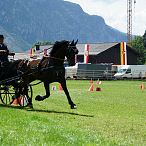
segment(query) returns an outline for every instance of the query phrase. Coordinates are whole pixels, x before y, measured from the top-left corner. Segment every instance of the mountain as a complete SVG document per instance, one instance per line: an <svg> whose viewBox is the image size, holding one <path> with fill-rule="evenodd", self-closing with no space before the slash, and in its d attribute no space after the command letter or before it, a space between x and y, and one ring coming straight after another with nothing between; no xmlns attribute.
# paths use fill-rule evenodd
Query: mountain
<svg viewBox="0 0 146 146"><path fill-rule="evenodd" d="M8 32L0 26L0 34L3 34L5 38L5 42L8 42L6 43L9 49L14 52L24 52L24 50L27 50L30 46L28 43L23 40L24 39L20 37L15 35L15 34L10 33Z"/></svg>
<svg viewBox="0 0 146 146"><path fill-rule="evenodd" d="M84 43L91 42L89 43L106 42L113 42L126 41L126 34L123 33L107 25L102 17L95 15L90 15L84 12L81 7L77 4L61 0L5 0L0 2L1 13L0 22L0 33L6 35L7 42L12 50L20 51L24 51L28 49L35 43L39 41L51 41L53 42L57 40L68 39L66 40L79 39L79 43Z"/></svg>

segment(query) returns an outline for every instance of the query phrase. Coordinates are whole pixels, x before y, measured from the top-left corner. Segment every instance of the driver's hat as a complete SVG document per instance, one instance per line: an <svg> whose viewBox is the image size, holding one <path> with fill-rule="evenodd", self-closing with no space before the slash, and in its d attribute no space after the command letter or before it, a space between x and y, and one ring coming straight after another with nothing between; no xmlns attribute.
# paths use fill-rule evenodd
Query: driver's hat
<svg viewBox="0 0 146 146"><path fill-rule="evenodd" d="M4 40L4 36L2 35L0 35L0 38L3 38Z"/></svg>

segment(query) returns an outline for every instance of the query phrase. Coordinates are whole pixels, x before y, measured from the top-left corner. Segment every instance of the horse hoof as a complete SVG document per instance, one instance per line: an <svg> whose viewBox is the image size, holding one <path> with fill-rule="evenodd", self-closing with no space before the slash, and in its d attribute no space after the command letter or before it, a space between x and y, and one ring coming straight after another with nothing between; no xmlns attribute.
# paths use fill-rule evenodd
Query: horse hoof
<svg viewBox="0 0 146 146"><path fill-rule="evenodd" d="M38 95L37 95L35 99L35 100L40 101L42 101L48 97L43 96L45 97Z"/></svg>
<svg viewBox="0 0 146 146"><path fill-rule="evenodd" d="M35 100L40 101L44 100L43 99L41 96L37 95L35 99Z"/></svg>
<svg viewBox="0 0 146 146"><path fill-rule="evenodd" d="M72 106L71 104L71 109L77 109L77 107L74 103Z"/></svg>

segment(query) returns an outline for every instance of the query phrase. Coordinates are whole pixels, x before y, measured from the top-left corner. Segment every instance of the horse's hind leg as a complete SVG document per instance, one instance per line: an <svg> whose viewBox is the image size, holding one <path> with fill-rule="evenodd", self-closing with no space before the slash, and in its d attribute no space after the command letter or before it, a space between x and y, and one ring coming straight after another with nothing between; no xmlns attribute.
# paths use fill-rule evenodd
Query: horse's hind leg
<svg viewBox="0 0 146 146"><path fill-rule="evenodd" d="M29 89L28 85L24 85L26 86L22 86L25 88L22 90L25 90L21 92L25 92L22 94L26 95L26 96L28 100L28 107L33 108L32 99L33 98L28 95L29 90L28 87Z"/></svg>
<svg viewBox="0 0 146 146"><path fill-rule="evenodd" d="M43 96L39 95L36 96L35 100L41 101L49 97L50 95L50 85L48 81L46 82L44 82L44 86L46 91L46 95Z"/></svg>
<svg viewBox="0 0 146 146"><path fill-rule="evenodd" d="M65 78L63 78L62 81L59 82L61 85L67 97L68 101L68 102L70 105L71 109L76 109L77 108L76 103L75 105L71 98L68 91Z"/></svg>

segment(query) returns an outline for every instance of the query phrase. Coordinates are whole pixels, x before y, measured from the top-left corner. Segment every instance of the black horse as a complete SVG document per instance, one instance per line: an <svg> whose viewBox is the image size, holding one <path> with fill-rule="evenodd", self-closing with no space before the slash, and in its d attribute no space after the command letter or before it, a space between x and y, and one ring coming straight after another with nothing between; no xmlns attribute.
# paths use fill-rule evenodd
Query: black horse
<svg viewBox="0 0 146 146"><path fill-rule="evenodd" d="M19 64L19 70L20 70L25 73L24 74L22 77L23 82L22 86L27 89L25 94L27 94L28 90L27 91L28 84L32 82L32 81L39 80L43 82L46 91L46 95L43 96L39 95L36 96L35 100L40 101L41 101L49 97L50 95L50 89L49 84L53 82L59 82L61 85L66 95L71 108L72 109L78 108L77 107L71 99L66 84L65 74L64 61L66 56L69 66L71 66L75 65L75 55L78 54L78 50L76 47L76 45L78 41L78 39L75 43L74 40L71 42L64 40L62 41L58 41L53 45L52 49L49 54L49 56L46 56L41 59L35 60L28 62L24 61ZM30 98L29 103L31 106L32 104L32 102Z"/></svg>

